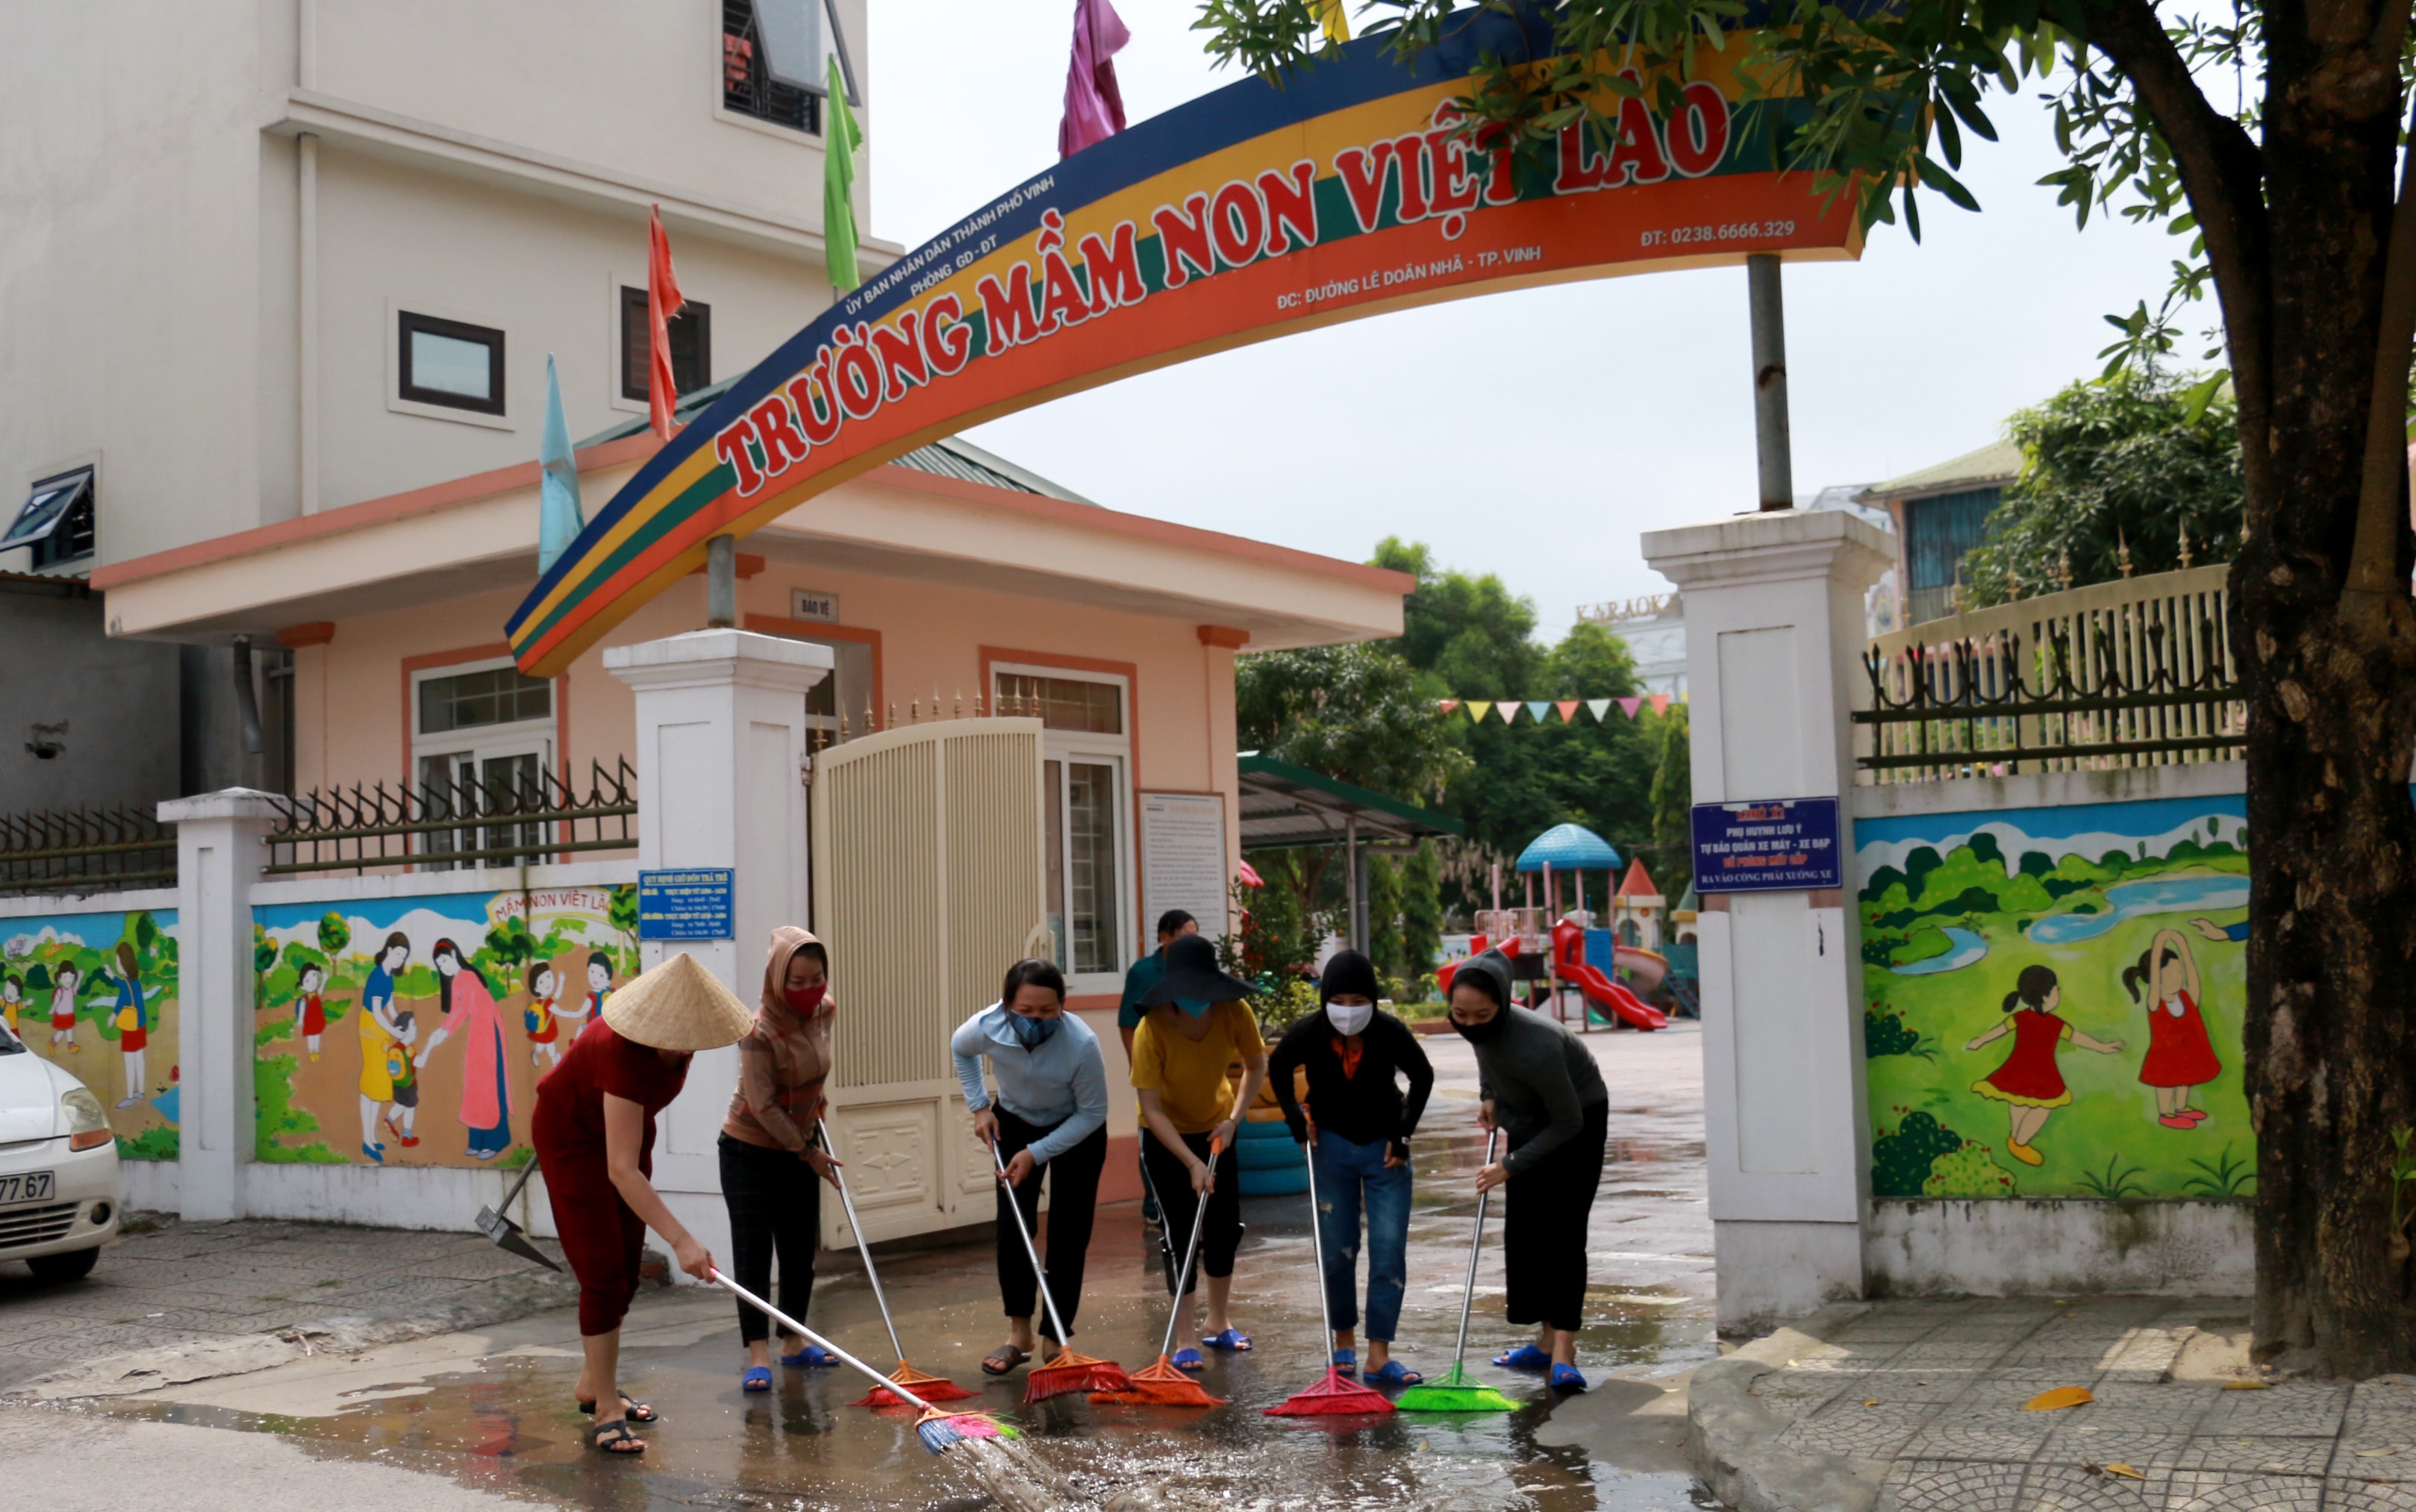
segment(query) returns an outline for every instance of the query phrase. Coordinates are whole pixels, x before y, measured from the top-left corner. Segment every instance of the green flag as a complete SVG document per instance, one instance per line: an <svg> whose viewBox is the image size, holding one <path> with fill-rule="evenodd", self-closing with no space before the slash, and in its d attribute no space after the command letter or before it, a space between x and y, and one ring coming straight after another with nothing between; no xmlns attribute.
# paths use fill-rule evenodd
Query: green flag
<svg viewBox="0 0 2416 1512"><path fill-rule="evenodd" d="M827 102L828 113L823 125L825 155L824 191L824 229L826 265L834 292L853 289L862 282L857 265L857 231L852 199L854 151L860 141L857 125L848 104L838 59L835 54L828 58Z"/></svg>

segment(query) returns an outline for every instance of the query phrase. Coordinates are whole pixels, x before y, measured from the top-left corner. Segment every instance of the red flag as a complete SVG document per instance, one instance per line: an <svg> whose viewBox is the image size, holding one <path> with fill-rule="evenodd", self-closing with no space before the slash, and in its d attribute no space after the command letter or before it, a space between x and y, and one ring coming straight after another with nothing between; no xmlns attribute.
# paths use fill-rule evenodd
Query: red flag
<svg viewBox="0 0 2416 1512"><path fill-rule="evenodd" d="M650 354L648 392L651 427L660 439L668 441L672 434L673 414L678 396L673 376L668 337L668 321L680 311L685 302L677 284L667 240L657 205L650 212L648 283L648 308Z"/></svg>

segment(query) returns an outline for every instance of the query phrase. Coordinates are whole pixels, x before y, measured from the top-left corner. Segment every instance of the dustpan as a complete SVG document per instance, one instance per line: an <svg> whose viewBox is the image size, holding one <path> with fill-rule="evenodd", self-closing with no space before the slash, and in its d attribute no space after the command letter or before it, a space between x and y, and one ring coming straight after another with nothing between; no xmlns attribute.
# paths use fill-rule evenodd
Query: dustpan
<svg viewBox="0 0 2416 1512"><path fill-rule="evenodd" d="M1479 1261L1486 1210L1490 1192L1480 1192L1454 1361L1449 1372L1439 1382L1415 1385L1406 1389L1395 1402L1397 1410L1408 1412L1474 1413L1514 1410L1514 1404L1493 1386L1465 1378L1464 1356ZM1492 1164L1499 1139L1498 1127L1489 1134L1485 1163Z"/></svg>
<svg viewBox="0 0 2416 1512"><path fill-rule="evenodd" d="M1199 1383L1170 1363L1173 1338L1183 1317L1183 1286L1190 1279L1207 1203L1203 1197L1195 1203L1195 1218L1179 1281L1169 1259L1167 1274L1172 1301L1160 1355L1155 1364L1131 1374L1124 1390L1095 1392L1091 1399L1095 1403L1190 1407L1216 1407L1225 1400L1208 1394ZM1212 1139L1209 1162L1213 1169L1221 1152L1221 1142ZM1161 1217L1167 1211L1160 1203Z"/></svg>
<svg viewBox="0 0 2416 1512"><path fill-rule="evenodd" d="M476 1227L501 1248L558 1272L562 1268L531 1242L520 1226L505 1215L517 1201L527 1183L538 1171L538 1162L533 1154L530 1161L521 1171L502 1201L500 1208L482 1206L474 1219Z"/></svg>
<svg viewBox="0 0 2416 1512"><path fill-rule="evenodd" d="M1052 1360L1027 1372L1026 1406L1062 1395L1084 1391L1111 1392L1125 1388L1130 1380L1117 1363L1077 1353L1071 1347L1070 1335L1056 1308L1035 1247L1011 1190L1007 1190L1006 1203L1027 1253L1038 1291L1058 1340L1059 1352ZM1004 1191L1007 1171L994 1137L989 1142Z"/></svg>
<svg viewBox="0 0 2416 1512"><path fill-rule="evenodd" d="M887 1379L893 1383L906 1389L907 1395L880 1386L850 1405L872 1408L906 1407L928 1401L971 1399L974 1394L940 1376L915 1369L905 1358L868 1247L843 1174L834 1161L835 1183L840 1194L850 1227L856 1238L867 1276L899 1364ZM825 1125L818 1121L817 1131L826 1154L836 1155Z"/></svg>
<svg viewBox="0 0 2416 1512"><path fill-rule="evenodd" d="M1322 1381L1264 1412L1265 1415L1292 1416L1388 1414L1395 1412L1394 1404L1378 1392L1359 1383L1344 1378L1330 1362ZM1313 1245L1316 1250L1321 1317L1324 1324L1320 1348L1331 1360L1333 1331L1326 1290L1315 1171L1316 1158L1312 1148L1307 1160Z"/></svg>

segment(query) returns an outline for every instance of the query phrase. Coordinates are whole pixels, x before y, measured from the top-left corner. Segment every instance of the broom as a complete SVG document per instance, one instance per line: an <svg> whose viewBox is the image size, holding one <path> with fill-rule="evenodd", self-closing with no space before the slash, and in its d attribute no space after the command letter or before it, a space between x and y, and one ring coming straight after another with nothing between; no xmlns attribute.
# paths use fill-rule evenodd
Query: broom
<svg viewBox="0 0 2416 1512"><path fill-rule="evenodd" d="M859 1223L842 1171L834 1159L833 1168L837 1185L884 1325L899 1363L887 1381L910 1388L926 1400L971 1399L974 1394L944 1378L915 1369L906 1361L862 1227ZM850 1405L887 1409L909 1404L899 1394L879 1387ZM825 1152L835 1156L835 1147L824 1122L817 1120L817 1131Z"/></svg>
<svg viewBox="0 0 2416 1512"><path fill-rule="evenodd" d="M1395 1411L1394 1404L1375 1390L1342 1377L1331 1361L1333 1331L1323 1267L1321 1232L1315 1178L1315 1157L1312 1147L1307 1159L1313 1244L1316 1247L1321 1314L1324 1326L1321 1349L1328 1355L1328 1368L1321 1383L1294 1395L1276 1406L1263 1410L1265 1415L1297 1416L1370 1414L1389 1414ZM1314 1124L1310 1127L1313 1146Z"/></svg>
<svg viewBox="0 0 2416 1512"><path fill-rule="evenodd" d="M921 1410L914 1431L927 1450L937 1457L955 1453L969 1466L994 1500L1013 1512L1046 1512L1089 1504L1080 1492L1058 1483L1043 1465L1018 1443L1021 1436L1012 1426L979 1413L944 1414L906 1386L894 1381L739 1285L717 1267L708 1278L764 1313L784 1328L820 1347L876 1383L876 1393L895 1396L899 1403Z"/></svg>
<svg viewBox="0 0 2416 1512"><path fill-rule="evenodd" d="M1034 1270L1037 1289L1058 1339L1059 1351L1051 1362L1029 1370L1024 1402L1028 1405L1072 1392L1122 1390L1130 1381L1119 1364L1080 1354L1071 1350L1070 1336L1055 1306L1029 1229L1024 1222L1012 1187L1007 1185L1005 1165L994 1136L989 1142L1001 1183L1001 1188Z"/></svg>
<svg viewBox="0 0 2416 1512"><path fill-rule="evenodd" d="M1130 1375L1125 1389L1093 1394L1094 1403L1192 1407L1222 1406L1224 1399L1209 1395L1198 1383L1170 1363L1173 1339L1184 1314L1183 1287L1190 1281L1207 1203L1203 1195L1195 1203L1195 1218L1182 1267L1182 1278L1178 1282L1169 1259L1168 1275L1172 1300L1161 1353L1155 1364ZM1212 1171L1221 1152L1221 1142L1212 1139L1209 1160ZM1161 1201L1159 1210L1162 1219L1167 1210Z"/></svg>
<svg viewBox="0 0 2416 1512"><path fill-rule="evenodd" d="M1489 1192L1480 1192L1454 1363L1448 1374L1440 1382L1411 1386L1395 1400L1396 1409L1406 1412L1474 1413L1514 1410L1514 1404L1492 1386L1464 1377L1464 1356L1482 1241L1483 1227ZM1492 1165L1499 1138L1498 1128L1489 1132L1485 1164Z"/></svg>

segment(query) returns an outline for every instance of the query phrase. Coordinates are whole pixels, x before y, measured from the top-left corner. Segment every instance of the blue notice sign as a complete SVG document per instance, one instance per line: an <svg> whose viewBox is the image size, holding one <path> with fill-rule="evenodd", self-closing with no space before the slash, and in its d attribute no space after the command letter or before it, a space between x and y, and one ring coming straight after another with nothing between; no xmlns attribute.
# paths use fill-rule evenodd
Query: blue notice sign
<svg viewBox="0 0 2416 1512"><path fill-rule="evenodd" d="M1696 886L1700 893L1832 889L1843 887L1838 800L1833 796L1695 805L1691 813Z"/></svg>
<svg viewBox="0 0 2416 1512"><path fill-rule="evenodd" d="M697 941L734 939L734 869L729 869L641 870L638 885L639 936L642 941Z"/></svg>

